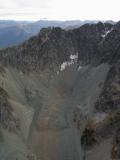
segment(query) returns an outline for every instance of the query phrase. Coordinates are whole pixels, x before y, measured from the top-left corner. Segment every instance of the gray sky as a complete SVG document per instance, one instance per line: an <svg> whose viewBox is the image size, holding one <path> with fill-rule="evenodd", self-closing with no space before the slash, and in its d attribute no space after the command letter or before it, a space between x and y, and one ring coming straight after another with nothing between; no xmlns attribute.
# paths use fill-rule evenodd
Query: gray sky
<svg viewBox="0 0 120 160"><path fill-rule="evenodd" d="M116 20L114 21L120 20L120 0L0 0L0 19L6 19L25 20L37 20L41 19L60 20L73 20L77 19L84 20L88 19L91 20Z"/></svg>

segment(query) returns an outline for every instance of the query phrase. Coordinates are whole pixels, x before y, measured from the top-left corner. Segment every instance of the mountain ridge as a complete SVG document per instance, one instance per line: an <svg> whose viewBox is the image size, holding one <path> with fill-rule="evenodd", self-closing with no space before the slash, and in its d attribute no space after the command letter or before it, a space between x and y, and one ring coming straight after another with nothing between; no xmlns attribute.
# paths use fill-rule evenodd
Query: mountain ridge
<svg viewBox="0 0 120 160"><path fill-rule="evenodd" d="M34 22L30 21L23 21L5 20L0 20L0 33L2 34L2 38L0 35L0 48L5 48L11 46L17 45L21 43L25 40L29 39L30 37L39 33L42 28L46 28L52 26L56 27L60 27L67 30L70 29L76 28L84 24L89 23L97 23L97 21L87 21L89 20L83 21L78 20L66 21L62 21L42 20ZM116 22L109 22L113 24ZM12 31L14 27L14 32L12 32ZM19 34L17 34L21 32L23 33Z"/></svg>

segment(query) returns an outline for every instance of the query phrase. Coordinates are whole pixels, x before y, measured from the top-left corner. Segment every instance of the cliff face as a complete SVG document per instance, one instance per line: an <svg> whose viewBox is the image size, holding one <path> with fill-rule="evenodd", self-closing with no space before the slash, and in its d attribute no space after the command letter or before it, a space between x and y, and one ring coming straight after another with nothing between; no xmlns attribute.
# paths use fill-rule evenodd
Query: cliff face
<svg viewBox="0 0 120 160"><path fill-rule="evenodd" d="M1 117L0 144L0 158L11 160L17 159L24 160L30 160L34 159L41 160L80 160L119 159L119 129L120 115L119 111L120 93L120 69L119 65L120 61L120 26L119 22L114 25L107 23L104 24L100 22L97 24L87 24L75 29L66 31L60 28L52 28L42 29L38 36L33 37L21 45L3 50L0 51L0 63L1 61L0 74L0 113Z"/></svg>

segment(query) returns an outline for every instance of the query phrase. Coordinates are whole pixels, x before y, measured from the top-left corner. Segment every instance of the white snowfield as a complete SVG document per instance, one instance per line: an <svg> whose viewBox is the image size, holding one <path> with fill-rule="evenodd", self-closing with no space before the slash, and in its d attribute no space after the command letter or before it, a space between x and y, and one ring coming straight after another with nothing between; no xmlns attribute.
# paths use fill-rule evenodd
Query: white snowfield
<svg viewBox="0 0 120 160"><path fill-rule="evenodd" d="M70 57L70 60L62 63L60 69L60 71L62 71L66 69L66 67L67 67L77 62L78 58L78 53L74 55L70 55L69 59Z"/></svg>
<svg viewBox="0 0 120 160"><path fill-rule="evenodd" d="M105 31L104 34L100 35L104 38L114 29L112 27L112 29Z"/></svg>

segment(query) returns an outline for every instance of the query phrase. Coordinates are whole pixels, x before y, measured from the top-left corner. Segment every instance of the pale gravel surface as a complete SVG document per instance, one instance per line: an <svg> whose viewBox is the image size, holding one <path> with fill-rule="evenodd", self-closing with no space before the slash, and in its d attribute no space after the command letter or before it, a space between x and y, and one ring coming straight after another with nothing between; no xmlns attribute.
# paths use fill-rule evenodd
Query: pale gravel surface
<svg viewBox="0 0 120 160"><path fill-rule="evenodd" d="M19 118L21 123L22 134L22 138L16 136L17 137L15 141L8 141L4 143L4 149L7 153L10 149L6 145L8 142L13 152L19 152L22 154L18 157L22 156L23 151L26 155L30 150L38 156L38 160L83 160L83 151L80 144L80 137L83 130L86 124L88 118L92 117L93 107L96 100L97 99L101 89L99 86L100 83L104 81L109 70L109 66L104 64L96 68L92 68L88 66L81 68L78 72L77 65L70 66L63 71L57 75L50 76L51 73L47 72L39 75L34 73L27 75L22 74L11 68L7 69L4 79L4 85L9 95L9 101L13 107L14 111L13 112L17 115L20 110ZM80 123L80 130L78 130L76 125L73 121L73 113L77 107L80 108L80 111L83 118ZM25 86L30 92L30 94L27 98L24 91ZM9 133L8 136L11 139L15 135ZM19 146L17 150L13 147L16 145ZM4 153L1 155L5 158L2 160L6 160ZM19 158L20 160L24 160L24 158Z"/></svg>

